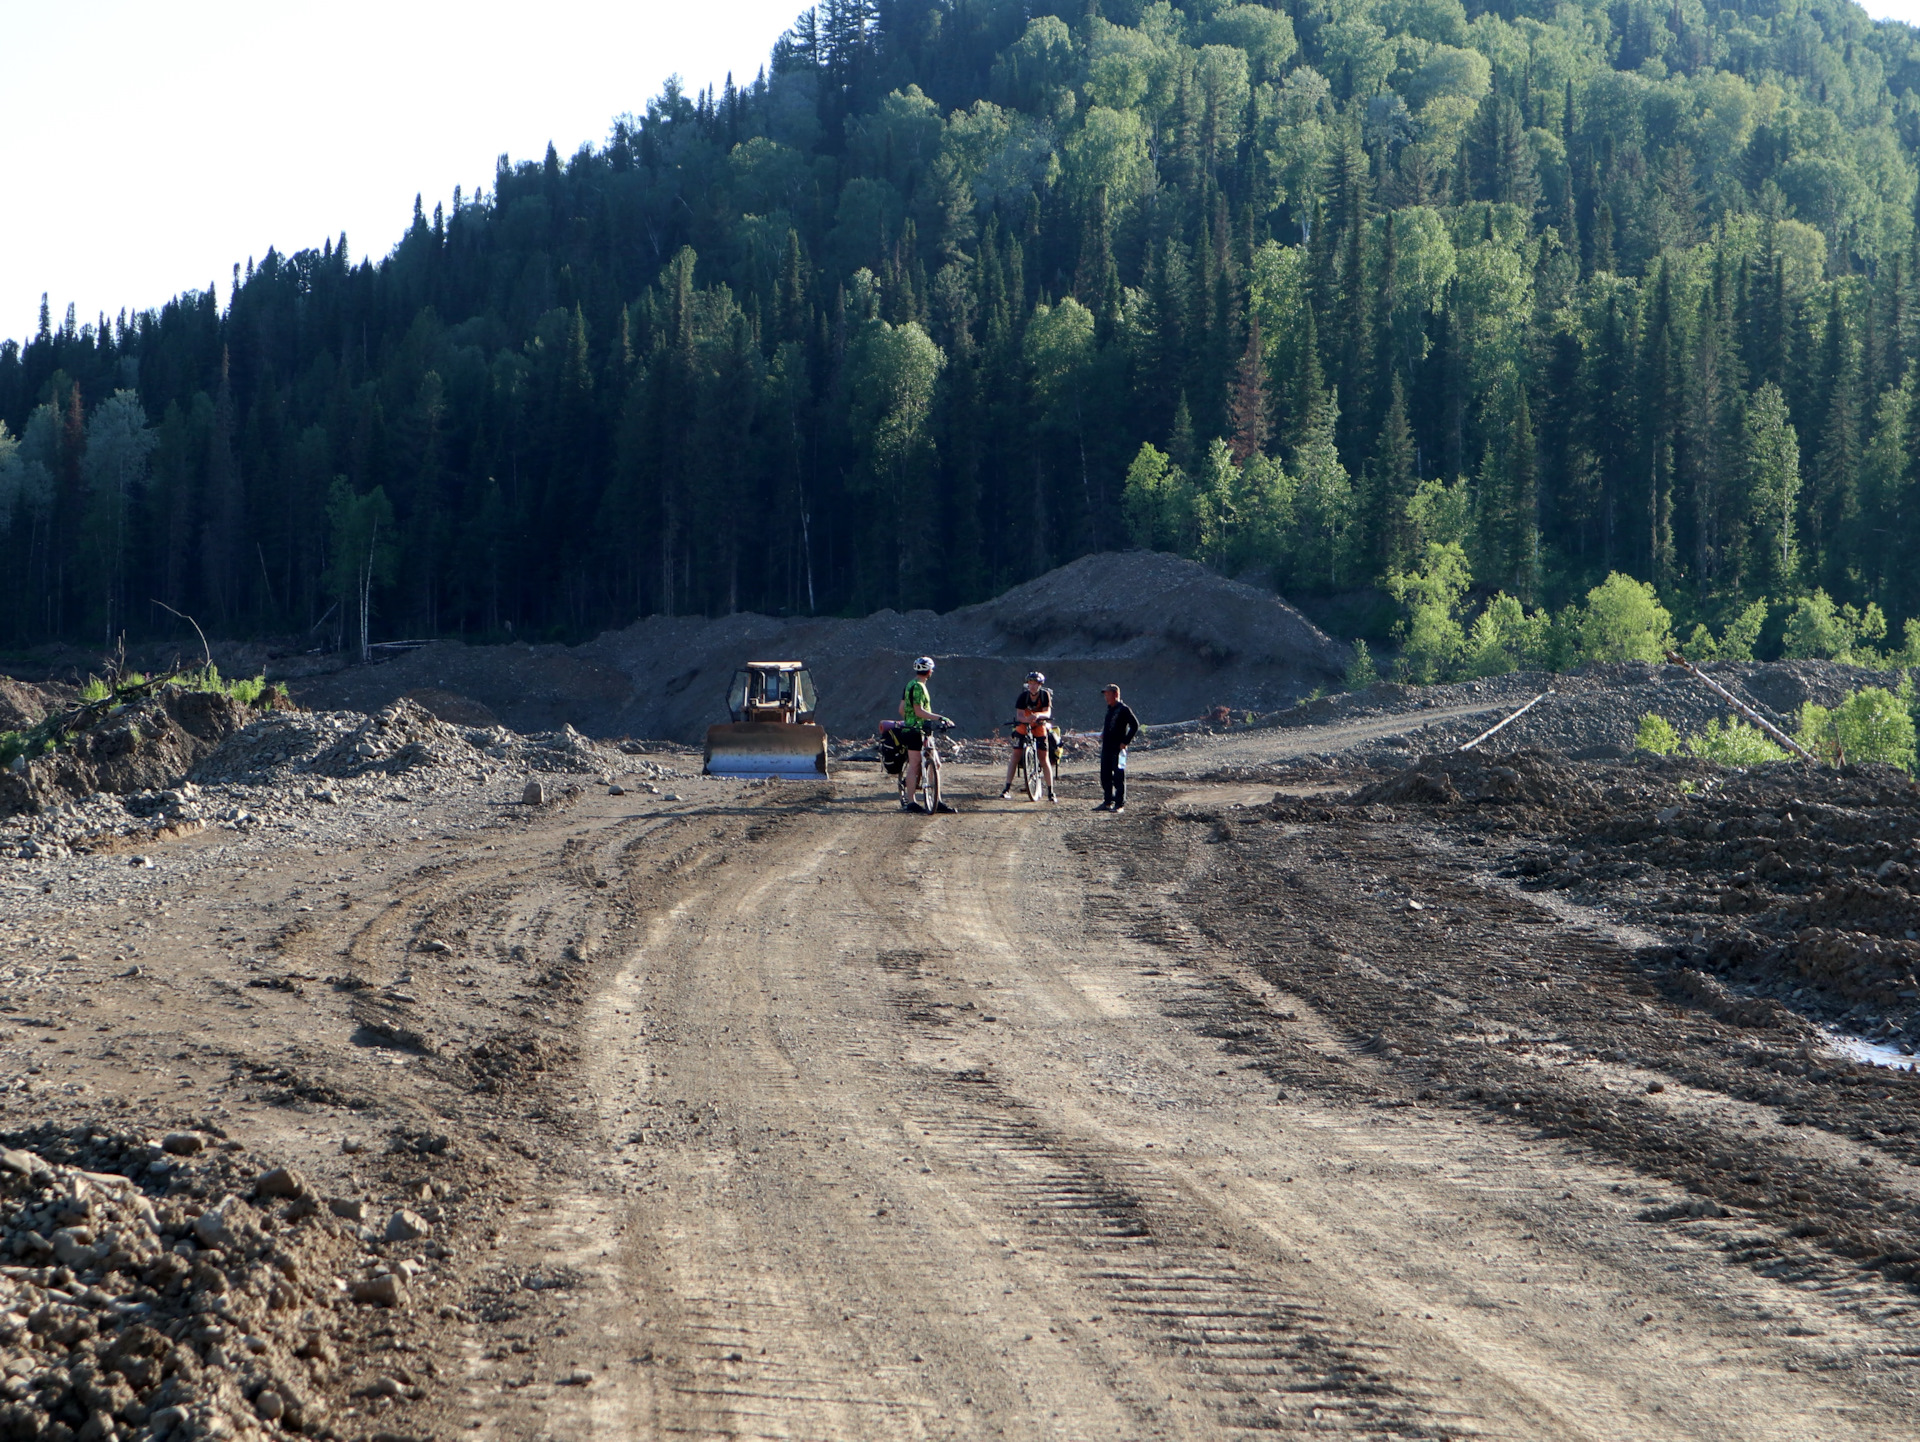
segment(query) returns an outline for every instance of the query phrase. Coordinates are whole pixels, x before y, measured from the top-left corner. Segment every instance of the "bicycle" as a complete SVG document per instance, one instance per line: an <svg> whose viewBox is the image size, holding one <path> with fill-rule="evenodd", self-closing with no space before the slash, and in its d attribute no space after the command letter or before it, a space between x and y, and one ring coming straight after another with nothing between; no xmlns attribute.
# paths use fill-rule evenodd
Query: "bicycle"
<svg viewBox="0 0 1920 1442"><path fill-rule="evenodd" d="M1020 734L1020 722L1005 723L1013 728L1013 742L1019 746L1019 767L1028 799L1032 802L1038 802L1042 794L1044 779L1041 771L1039 749L1043 742L1031 734L1032 728L1028 727L1028 734Z"/></svg>
<svg viewBox="0 0 1920 1442"><path fill-rule="evenodd" d="M899 791L902 804L917 803L926 813L932 813L935 805L935 785L942 762L939 746L939 737L952 729L952 722L940 722L934 728L923 727L922 760L917 789L912 795L908 793L905 765L900 772ZM881 722L882 733L890 731L896 733L907 728L900 722Z"/></svg>

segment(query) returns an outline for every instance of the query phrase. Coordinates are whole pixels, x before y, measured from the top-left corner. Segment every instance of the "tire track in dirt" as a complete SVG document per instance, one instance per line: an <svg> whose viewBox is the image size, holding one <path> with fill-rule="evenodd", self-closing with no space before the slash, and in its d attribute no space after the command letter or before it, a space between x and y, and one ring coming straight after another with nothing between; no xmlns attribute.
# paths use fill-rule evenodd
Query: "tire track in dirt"
<svg viewBox="0 0 1920 1442"><path fill-rule="evenodd" d="M950 824L897 815L883 790L851 780L833 797L678 823L705 840L608 838L591 865L629 878L613 888L645 915L642 941L590 1006L579 1033L600 1130L597 1177L557 1181L551 1213L528 1212L504 1262L577 1272L544 1364L518 1379L479 1367L481 1435L875 1438L1249 1438L1275 1434L1599 1439L1893 1437L1883 1414L1784 1364L1806 1354L1768 1322L1796 1298L1787 1288L1726 1269L1708 1241L1635 1225L1646 1182L1566 1149L1398 1104L1392 1061L1239 964L1189 923L1167 895L1198 865L1184 829L1136 825L1153 851L1150 876L1103 852L1091 822L981 806ZM1264 1069L1278 1060L1345 1083L1278 1108ZM559 1386L576 1365L592 1382Z"/></svg>

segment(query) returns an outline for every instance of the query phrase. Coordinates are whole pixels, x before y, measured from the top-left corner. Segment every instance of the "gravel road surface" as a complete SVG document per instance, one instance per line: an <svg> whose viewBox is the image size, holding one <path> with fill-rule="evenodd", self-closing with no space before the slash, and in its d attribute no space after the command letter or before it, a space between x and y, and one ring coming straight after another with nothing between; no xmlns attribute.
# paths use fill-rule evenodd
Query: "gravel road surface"
<svg viewBox="0 0 1920 1442"><path fill-rule="evenodd" d="M305 1374L307 1434L355 1438L1137 1438L1888 1439L1913 1437L1920 1328L1899 1238L1916 1247L1920 1087L1910 1073L1842 1061L1811 1022L1767 1030L1665 986L1644 958L1670 936L1591 893L1525 890L1508 862L1531 842L1462 814L1336 801L1369 776L1255 785L1234 773L1405 732L1425 716L1190 739L1140 756L1125 816L1095 815L1088 766L1070 767L1059 806L997 801L998 768L954 767L959 817L903 816L877 767L845 766L833 786L709 781L654 765L621 796L596 781L527 807L519 774L349 795L355 826L212 828L125 854L4 862L0 1069L7 1146L79 1125L156 1138L188 1129L260 1168L292 1166L321 1209L334 1241L307 1325L328 1340ZM211 1208L221 1185L188 1169L144 1183L161 1198ZM53 1369L61 1342L21 1324L0 1355ZM288 1431L274 1404L232 1425L243 1436ZM1780 1062L1775 1093L1747 1086L1758 1056ZM111 1436L192 1435L120 1417ZM1871 1226L1875 1256L1833 1243ZM405 1270L401 1302L368 1285ZM60 1416L98 1407L75 1386Z"/></svg>

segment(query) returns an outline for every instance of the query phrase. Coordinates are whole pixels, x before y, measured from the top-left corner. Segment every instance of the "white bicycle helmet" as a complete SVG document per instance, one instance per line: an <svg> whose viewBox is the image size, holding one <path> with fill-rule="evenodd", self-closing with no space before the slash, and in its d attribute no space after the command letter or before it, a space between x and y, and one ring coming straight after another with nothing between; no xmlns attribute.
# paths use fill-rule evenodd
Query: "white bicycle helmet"
<svg viewBox="0 0 1920 1442"><path fill-rule="evenodd" d="M913 668L917 674L931 674L935 669L935 662L930 656L922 656L915 661Z"/></svg>
<svg viewBox="0 0 1920 1442"><path fill-rule="evenodd" d="M1041 671L1032 671L1027 674L1026 680L1044 685L1046 681L1045 676Z"/></svg>

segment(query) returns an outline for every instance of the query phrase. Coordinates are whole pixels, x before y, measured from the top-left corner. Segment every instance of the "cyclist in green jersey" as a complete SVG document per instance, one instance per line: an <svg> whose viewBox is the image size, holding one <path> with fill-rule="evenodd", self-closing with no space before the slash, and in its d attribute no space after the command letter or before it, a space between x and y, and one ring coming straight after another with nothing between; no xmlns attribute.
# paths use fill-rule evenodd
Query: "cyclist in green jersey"
<svg viewBox="0 0 1920 1442"><path fill-rule="evenodd" d="M933 658L923 656L914 663L915 676L905 688L900 709L903 726L900 736L908 751L903 783L901 810L918 811L918 802L911 799L917 794L923 762L924 747L929 739L929 727L950 723L950 719L933 711L928 686L934 667ZM951 814L956 811L940 794L941 780L937 764L931 776L935 812Z"/></svg>

